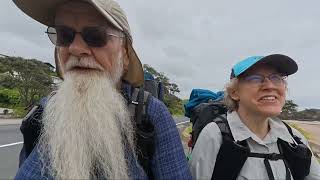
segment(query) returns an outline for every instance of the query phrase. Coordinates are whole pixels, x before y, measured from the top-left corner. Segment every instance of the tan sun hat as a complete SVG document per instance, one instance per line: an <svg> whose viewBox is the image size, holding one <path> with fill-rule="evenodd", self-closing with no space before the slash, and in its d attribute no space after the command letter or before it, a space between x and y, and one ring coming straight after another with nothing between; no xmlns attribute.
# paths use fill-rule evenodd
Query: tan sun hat
<svg viewBox="0 0 320 180"><path fill-rule="evenodd" d="M123 79L127 81L136 87L142 85L144 81L144 77L142 65L132 45L132 38L129 25L126 16L124 12L121 8L118 3L113 0L82 0L91 4L111 23L125 34L127 39L127 44L128 56L130 61L127 73L124 75ZM71 0L12 0L17 6L20 9L29 16L39 22L45 25L50 26L54 26L55 18L55 13L58 6Z"/></svg>

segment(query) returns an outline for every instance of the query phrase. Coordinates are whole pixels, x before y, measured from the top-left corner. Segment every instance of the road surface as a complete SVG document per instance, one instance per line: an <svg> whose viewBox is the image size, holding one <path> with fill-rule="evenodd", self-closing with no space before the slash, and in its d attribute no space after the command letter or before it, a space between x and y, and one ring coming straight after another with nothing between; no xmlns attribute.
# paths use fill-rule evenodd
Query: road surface
<svg viewBox="0 0 320 180"><path fill-rule="evenodd" d="M22 143L23 139L19 129L20 125L18 124L14 124L16 125L0 125L0 179L13 179L15 174L18 167L18 157L20 150L22 146L21 141ZM20 143L18 144L11 144L13 143Z"/></svg>

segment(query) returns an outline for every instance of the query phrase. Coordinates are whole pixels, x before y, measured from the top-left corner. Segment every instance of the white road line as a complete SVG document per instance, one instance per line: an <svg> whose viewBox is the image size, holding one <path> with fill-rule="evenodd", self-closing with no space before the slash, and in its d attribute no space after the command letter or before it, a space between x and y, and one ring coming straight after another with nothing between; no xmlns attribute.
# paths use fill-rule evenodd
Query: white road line
<svg viewBox="0 0 320 180"><path fill-rule="evenodd" d="M17 142L15 143L8 144L2 145L0 145L0 148L12 146L24 143L22 142ZM177 126L183 124L189 123L191 121L183 121L185 122L181 122L176 124Z"/></svg>
<svg viewBox="0 0 320 180"><path fill-rule="evenodd" d="M190 121L189 120L187 121L181 122L176 124L177 126L183 124L189 123Z"/></svg>
<svg viewBox="0 0 320 180"><path fill-rule="evenodd" d="M0 144L0 148L5 147L7 147L15 145L22 144L24 142L18 142L9 144L1 145Z"/></svg>

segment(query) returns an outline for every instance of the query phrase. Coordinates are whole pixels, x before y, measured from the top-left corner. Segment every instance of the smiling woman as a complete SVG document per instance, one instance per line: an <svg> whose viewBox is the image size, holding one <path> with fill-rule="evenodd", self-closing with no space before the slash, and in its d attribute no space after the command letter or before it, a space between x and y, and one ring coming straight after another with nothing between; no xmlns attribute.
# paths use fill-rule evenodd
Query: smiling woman
<svg viewBox="0 0 320 180"><path fill-rule="evenodd" d="M225 103L229 111L224 119L210 123L202 130L192 152L191 167L191 171L195 179L268 179L272 180L277 179L320 179L320 167L311 152L306 139L303 135L280 120L276 118L281 112L286 100L287 76L294 74L298 69L296 62L288 56L277 54L266 56L253 56L243 60L233 66L230 78L230 82L226 84L225 99Z"/></svg>

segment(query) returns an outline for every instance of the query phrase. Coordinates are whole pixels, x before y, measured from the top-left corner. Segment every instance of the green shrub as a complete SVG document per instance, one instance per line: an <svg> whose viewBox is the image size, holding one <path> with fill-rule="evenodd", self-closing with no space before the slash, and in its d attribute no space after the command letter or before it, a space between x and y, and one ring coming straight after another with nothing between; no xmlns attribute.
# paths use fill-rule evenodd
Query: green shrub
<svg viewBox="0 0 320 180"><path fill-rule="evenodd" d="M14 112L14 116L17 118L22 118L26 116L27 112L25 109L25 107L14 107L13 112Z"/></svg>
<svg viewBox="0 0 320 180"><path fill-rule="evenodd" d="M20 96L20 95L17 89L12 89L0 88L0 105L2 106L9 107L13 107L19 104Z"/></svg>

